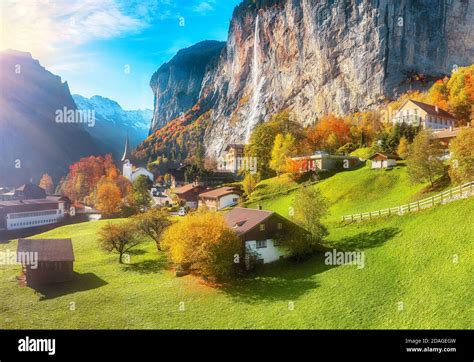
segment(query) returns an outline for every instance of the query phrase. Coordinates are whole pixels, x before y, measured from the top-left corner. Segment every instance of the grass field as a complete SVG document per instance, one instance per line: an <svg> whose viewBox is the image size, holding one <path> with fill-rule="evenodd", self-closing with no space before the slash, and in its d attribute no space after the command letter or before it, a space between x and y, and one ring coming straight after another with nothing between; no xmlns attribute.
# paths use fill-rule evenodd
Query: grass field
<svg viewBox="0 0 474 362"><path fill-rule="evenodd" d="M328 222L339 221L342 215L376 210L388 207L393 207L429 196L433 193L423 193L429 184L414 184L409 181L407 169L401 162L397 167L390 170L371 170L366 167L338 173L310 187L317 187L330 202L329 214L326 220ZM254 207L258 204L262 205L264 209L275 211L288 218L290 207L295 205L295 191L272 198L249 203L247 207ZM297 185L286 175L279 178L275 177L262 182L266 186L259 190L259 197L264 196L264 190L272 190L276 188L268 185L277 184L279 190L284 190L285 183L289 190Z"/></svg>
<svg viewBox="0 0 474 362"><path fill-rule="evenodd" d="M322 255L297 265L287 261L276 264L231 285L211 287L191 275L177 279L169 268L164 253L158 253L153 242L146 242L132 254L130 265L118 265L116 254L107 254L98 248L96 233L107 221L92 222L62 227L41 235L47 237L72 237L76 259L77 281L62 287L38 292L18 284L16 277L21 269L17 266L0 266L0 329L23 328L75 328L98 329L123 328L289 328L293 329L306 328L327 329L332 328L449 328L474 328L474 296L472 278L474 274L474 203L472 199L452 203L415 214L344 227L332 227L326 244L345 250L361 250L365 252L365 267L361 269L348 265L330 267L324 264ZM338 211L348 210L351 200L335 191L330 195L339 198L346 203ZM0 251L16 250L16 242L0 245ZM401 202L402 197L386 196L385 201ZM366 204L374 208L377 203L369 199ZM393 187L402 189L406 187L403 183Z"/></svg>

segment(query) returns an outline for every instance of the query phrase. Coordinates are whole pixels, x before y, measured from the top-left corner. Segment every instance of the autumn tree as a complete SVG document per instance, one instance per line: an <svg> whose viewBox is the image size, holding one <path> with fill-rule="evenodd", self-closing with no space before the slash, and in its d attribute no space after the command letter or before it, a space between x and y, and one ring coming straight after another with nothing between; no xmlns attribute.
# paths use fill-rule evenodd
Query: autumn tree
<svg viewBox="0 0 474 362"><path fill-rule="evenodd" d="M257 185L260 181L260 177L258 173L254 173L247 171L243 180L242 183L243 188L246 195L249 196L255 190Z"/></svg>
<svg viewBox="0 0 474 362"><path fill-rule="evenodd" d="M312 186L307 186L298 190L295 196L294 217L294 221L303 228L309 232L312 238L311 245L313 246L318 245L327 234L327 230L321 221L326 215L328 211L328 202L318 189Z"/></svg>
<svg viewBox="0 0 474 362"><path fill-rule="evenodd" d="M104 182L98 187L96 199L96 208L103 212L105 216L111 216L116 214L121 211L122 202L122 198L121 194L120 189L117 185L112 182Z"/></svg>
<svg viewBox="0 0 474 362"><path fill-rule="evenodd" d="M245 156L250 157L256 157L257 161L257 168L260 175L261 179L265 179L274 175L270 164L275 138L279 133L292 135L294 139L295 153L302 153L309 152L309 147L306 141L306 133L303 127L298 123L292 120L288 111L286 110L273 115L269 121L260 124L255 127L251 134L249 142L245 148Z"/></svg>
<svg viewBox="0 0 474 362"><path fill-rule="evenodd" d="M135 215L133 218L136 223L136 225L141 232L146 235L153 239L156 243L158 250L161 250L161 245L160 245L163 232L171 223L168 214L164 211L160 209L151 209L145 212Z"/></svg>
<svg viewBox="0 0 474 362"><path fill-rule="evenodd" d="M273 148L272 147L270 166L276 173L278 177L284 169L286 163L286 159L294 154L294 145L295 141L294 137L290 134L284 134L279 133L275 138Z"/></svg>
<svg viewBox="0 0 474 362"><path fill-rule="evenodd" d="M182 265L188 265L191 270L205 277L213 277L218 278L232 275L240 261L241 242L235 231L229 228L221 214L213 212L201 211L188 215L178 222L171 225L165 232L162 243L163 247L169 250L170 258L175 264Z"/></svg>
<svg viewBox="0 0 474 362"><path fill-rule="evenodd" d="M474 181L474 128L465 128L460 131L457 137L450 142L449 149L451 153L451 156L449 172L450 177L453 182L459 184Z"/></svg>
<svg viewBox="0 0 474 362"><path fill-rule="evenodd" d="M134 222L129 221L124 223L116 224L118 223L109 223L102 227L102 228L99 232L98 244L107 252L117 252L119 255L119 263L123 263L123 255L134 248L142 242L138 231Z"/></svg>
<svg viewBox="0 0 474 362"><path fill-rule="evenodd" d="M39 183L39 186L45 190L47 195L50 195L54 193L54 184L52 178L47 174L43 174L43 175Z"/></svg>
<svg viewBox="0 0 474 362"><path fill-rule="evenodd" d="M408 157L409 153L409 149L410 145L408 141L405 137L402 137L397 148L397 153L402 159L406 159Z"/></svg>
<svg viewBox="0 0 474 362"><path fill-rule="evenodd" d="M104 157L100 156L96 157L93 156L82 158L77 162L70 166L68 174L61 184L59 191L64 195L69 197L72 201L85 201L93 193L102 177L106 176L110 170L116 168L111 155L107 155Z"/></svg>
<svg viewBox="0 0 474 362"><path fill-rule="evenodd" d="M444 152L440 144L432 138L432 132L428 130L422 131L416 136L410 149L410 154L407 159L407 163L410 179L414 182L422 182L428 180L432 186L436 177L441 176L444 172L445 168L442 159Z"/></svg>

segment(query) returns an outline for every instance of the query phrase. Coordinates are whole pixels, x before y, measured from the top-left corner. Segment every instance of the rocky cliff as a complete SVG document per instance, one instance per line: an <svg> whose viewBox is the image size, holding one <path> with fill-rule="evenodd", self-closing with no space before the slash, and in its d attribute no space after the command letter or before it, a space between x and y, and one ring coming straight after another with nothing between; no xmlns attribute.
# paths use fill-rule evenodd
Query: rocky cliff
<svg viewBox="0 0 474 362"><path fill-rule="evenodd" d="M188 110L198 101L201 89L202 81L205 73L211 69L215 69L217 59L225 44L224 42L212 41L203 41L185 49L180 50L170 61L162 65L153 75L150 82L151 87L155 96L154 101L154 111L151 128L153 130L159 129L174 118Z"/></svg>
<svg viewBox="0 0 474 362"><path fill-rule="evenodd" d="M315 121L320 116L331 112L339 114L370 108L408 87L405 81L412 72L437 77L448 74L457 66L474 63L474 1L464 0L433 1L429 0L264 0L256 1L246 0L235 9L230 25L227 43L215 67L209 68L201 83L200 102L203 112L212 109L210 125L205 134L207 154L218 156L228 142L246 142L255 124L284 108L290 109L294 119L304 124Z"/></svg>

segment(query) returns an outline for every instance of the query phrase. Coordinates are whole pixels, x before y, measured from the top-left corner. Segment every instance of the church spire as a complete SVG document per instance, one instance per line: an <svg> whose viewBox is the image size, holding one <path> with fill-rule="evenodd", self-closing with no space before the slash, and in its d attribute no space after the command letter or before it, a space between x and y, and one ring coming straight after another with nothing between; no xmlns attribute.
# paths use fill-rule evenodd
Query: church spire
<svg viewBox="0 0 474 362"><path fill-rule="evenodd" d="M125 140L125 146L123 155L121 159L121 162L125 162L127 160L131 161L131 154L129 146L129 142L128 133Z"/></svg>

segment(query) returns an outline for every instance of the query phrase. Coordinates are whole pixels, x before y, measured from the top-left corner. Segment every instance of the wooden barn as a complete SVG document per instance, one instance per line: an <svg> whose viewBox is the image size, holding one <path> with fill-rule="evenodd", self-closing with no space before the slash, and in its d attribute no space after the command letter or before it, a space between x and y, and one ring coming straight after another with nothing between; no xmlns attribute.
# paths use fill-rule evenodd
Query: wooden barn
<svg viewBox="0 0 474 362"><path fill-rule="evenodd" d="M73 266L74 260L74 253L71 239L19 239L17 250L17 261L22 264L23 270L26 280L27 285L32 286L50 284L68 281L72 280L74 276Z"/></svg>

